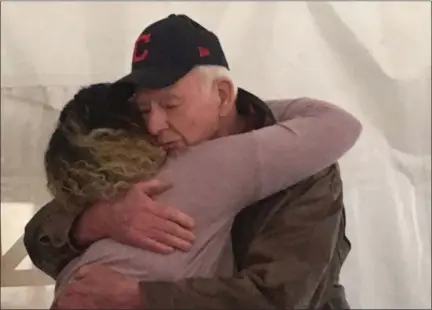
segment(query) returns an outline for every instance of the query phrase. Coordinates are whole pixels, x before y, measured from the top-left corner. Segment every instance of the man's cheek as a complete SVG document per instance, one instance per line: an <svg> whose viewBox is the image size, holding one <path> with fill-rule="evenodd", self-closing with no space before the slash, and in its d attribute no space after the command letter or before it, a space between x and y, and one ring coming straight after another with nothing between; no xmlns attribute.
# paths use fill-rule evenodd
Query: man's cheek
<svg viewBox="0 0 432 310"><path fill-rule="evenodd" d="M176 136L187 145L189 145L190 139L194 137L190 135L190 130L188 130L188 124L184 124L183 122L177 121L173 120L175 121L170 121L170 128L172 132L172 134Z"/></svg>
<svg viewBox="0 0 432 310"><path fill-rule="evenodd" d="M203 136L203 132L200 127L194 126L189 126L191 127L187 128L183 131L183 135L185 143L186 144L189 146L194 145L201 143L201 142L206 139Z"/></svg>

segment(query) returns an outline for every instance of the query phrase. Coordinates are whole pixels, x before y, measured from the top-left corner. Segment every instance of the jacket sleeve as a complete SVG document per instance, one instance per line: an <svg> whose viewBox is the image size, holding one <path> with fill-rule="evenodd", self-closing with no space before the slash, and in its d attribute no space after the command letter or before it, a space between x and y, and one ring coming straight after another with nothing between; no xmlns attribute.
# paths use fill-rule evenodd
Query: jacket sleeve
<svg viewBox="0 0 432 310"><path fill-rule="evenodd" d="M55 199L46 204L36 213L25 227L24 240L24 244L30 258L35 266L54 279L57 277L60 272L72 259L81 254L82 251L72 245L70 237L70 232L73 225L79 214L69 213L59 206Z"/></svg>
<svg viewBox="0 0 432 310"><path fill-rule="evenodd" d="M238 275L233 278L205 279L185 279L175 283L165 282L144 282L140 284L145 309L270 309L289 308L293 309L318 308L325 303L332 280L328 270L338 242L343 206L341 199L342 186L339 171L335 164L308 179L299 183L285 191L276 203L271 199L272 208L259 227L260 232L254 238L240 262Z"/></svg>

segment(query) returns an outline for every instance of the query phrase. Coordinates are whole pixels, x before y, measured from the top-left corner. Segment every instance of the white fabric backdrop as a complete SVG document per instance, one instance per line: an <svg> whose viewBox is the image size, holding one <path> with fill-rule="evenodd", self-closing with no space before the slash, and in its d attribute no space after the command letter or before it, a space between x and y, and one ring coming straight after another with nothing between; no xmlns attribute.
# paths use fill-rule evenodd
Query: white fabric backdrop
<svg viewBox="0 0 432 310"><path fill-rule="evenodd" d="M341 162L345 186L345 198L348 217L348 234L354 246L343 271L342 280L353 308L431 308L431 302L431 196L431 15L429 2L332 2L222 2L216 3L194 2L105 2L77 2L50 2L1 2L1 43L2 231L3 255L22 234L22 227L34 212L48 197L44 187L42 156L46 141L59 109L79 85L116 79L127 71L135 38L147 24L172 13L186 13L219 35L237 83L265 99L307 96L330 100L351 112L363 121L364 132L359 142ZM28 276L22 284L7 285L14 277L2 259L2 287L2 296L2 307L29 308L49 305L52 286L37 287ZM17 269L31 268L27 259Z"/></svg>

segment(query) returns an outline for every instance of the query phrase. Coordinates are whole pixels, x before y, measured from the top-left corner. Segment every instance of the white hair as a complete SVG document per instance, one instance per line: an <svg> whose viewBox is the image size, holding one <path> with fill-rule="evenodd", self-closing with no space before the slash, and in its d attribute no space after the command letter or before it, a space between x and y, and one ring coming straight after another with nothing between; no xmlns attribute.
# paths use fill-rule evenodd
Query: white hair
<svg viewBox="0 0 432 310"><path fill-rule="evenodd" d="M202 78L203 87L207 88L208 90L212 82L216 79L220 78L224 78L226 79L233 85L232 90L232 97L235 98L237 97L237 93L238 89L233 80L230 72L226 67L214 65L200 65L202 66L198 66L194 69L196 70L201 74Z"/></svg>

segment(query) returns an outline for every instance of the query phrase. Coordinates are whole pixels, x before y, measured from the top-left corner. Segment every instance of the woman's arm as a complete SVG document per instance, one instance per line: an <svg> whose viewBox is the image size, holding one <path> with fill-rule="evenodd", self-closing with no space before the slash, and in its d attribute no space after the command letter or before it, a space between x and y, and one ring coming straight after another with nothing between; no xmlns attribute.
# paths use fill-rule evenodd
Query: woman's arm
<svg viewBox="0 0 432 310"><path fill-rule="evenodd" d="M358 120L346 111L326 102L309 99L301 99L293 101L286 101L284 108L282 102L277 105L284 110L279 117L282 121L274 125L242 134L225 137L203 143L190 149L188 160L195 168L190 178L196 181L208 184L208 190L213 192L212 197L217 197L221 205L238 210L252 203L260 200L284 189L318 172L334 163L352 147L360 135L362 127Z"/></svg>
<svg viewBox="0 0 432 310"><path fill-rule="evenodd" d="M278 117L279 121L278 125L265 128L253 132L258 148L258 156L260 176L259 193L259 200L290 186L313 175L335 163L350 149L354 146L362 131L362 127L359 121L349 113L334 105L324 101L306 98L300 98L287 104L284 112Z"/></svg>

